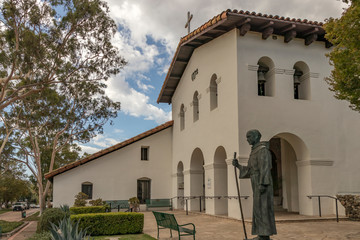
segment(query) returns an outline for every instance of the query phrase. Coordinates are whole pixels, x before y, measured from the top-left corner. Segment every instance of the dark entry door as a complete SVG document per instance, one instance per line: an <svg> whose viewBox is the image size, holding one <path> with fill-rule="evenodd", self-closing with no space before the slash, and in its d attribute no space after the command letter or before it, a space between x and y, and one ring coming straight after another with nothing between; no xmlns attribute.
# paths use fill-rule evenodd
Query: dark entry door
<svg viewBox="0 0 360 240"><path fill-rule="evenodd" d="M137 196L141 204L144 204L146 199L150 199L151 193L151 188L150 181L152 180L137 180Z"/></svg>

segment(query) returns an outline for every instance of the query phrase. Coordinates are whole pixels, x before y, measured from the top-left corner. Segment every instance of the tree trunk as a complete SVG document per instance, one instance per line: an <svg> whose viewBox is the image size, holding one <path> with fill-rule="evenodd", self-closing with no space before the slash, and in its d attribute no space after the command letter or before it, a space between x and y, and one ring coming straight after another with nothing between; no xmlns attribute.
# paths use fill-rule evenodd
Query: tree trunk
<svg viewBox="0 0 360 240"><path fill-rule="evenodd" d="M46 196L43 191L43 187L42 183L38 183L39 192L38 190L39 196L38 195L39 199L40 212L40 216L41 216L43 212L46 208L46 204L45 197Z"/></svg>

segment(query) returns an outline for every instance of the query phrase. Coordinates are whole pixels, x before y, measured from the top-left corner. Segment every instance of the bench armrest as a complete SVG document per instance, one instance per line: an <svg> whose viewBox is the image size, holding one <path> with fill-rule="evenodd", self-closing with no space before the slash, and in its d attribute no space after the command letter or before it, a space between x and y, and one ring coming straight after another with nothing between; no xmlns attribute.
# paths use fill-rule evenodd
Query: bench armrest
<svg viewBox="0 0 360 240"><path fill-rule="evenodd" d="M192 223L186 223L188 224L178 225L180 227L191 225L192 225L194 230L195 230L195 225Z"/></svg>

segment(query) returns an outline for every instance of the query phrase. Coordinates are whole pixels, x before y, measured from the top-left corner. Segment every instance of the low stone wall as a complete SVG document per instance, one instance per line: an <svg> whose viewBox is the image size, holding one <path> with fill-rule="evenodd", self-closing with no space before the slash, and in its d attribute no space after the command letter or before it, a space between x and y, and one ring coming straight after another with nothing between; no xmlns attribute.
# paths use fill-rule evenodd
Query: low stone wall
<svg viewBox="0 0 360 240"><path fill-rule="evenodd" d="M343 205L345 209L346 215L348 217L352 220L355 220L360 221L360 196L358 195L337 195L337 197L342 205Z"/></svg>

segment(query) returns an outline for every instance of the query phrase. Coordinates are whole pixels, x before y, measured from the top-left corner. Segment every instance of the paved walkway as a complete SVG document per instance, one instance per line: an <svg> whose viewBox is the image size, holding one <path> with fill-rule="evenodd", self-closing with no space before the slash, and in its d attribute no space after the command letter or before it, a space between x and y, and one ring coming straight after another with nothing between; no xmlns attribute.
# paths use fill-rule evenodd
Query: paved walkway
<svg viewBox="0 0 360 240"><path fill-rule="evenodd" d="M327 221L320 221L319 218L313 217L312 222L303 222L302 220L294 222L285 222L277 223L277 228L278 234L272 237L273 240L325 240L360 239L360 222L346 221L340 221L338 224L335 220ZM196 228L196 239L201 240L235 240L244 239L243 227L241 221L220 217L213 216L202 214L190 213L187 215L181 211L174 211L175 214L179 224L183 224L191 222L195 224ZM157 236L157 229L155 219L151 212L145 212L145 221L144 232L156 238ZM169 230L165 229L160 230L160 240L171 239L170 236ZM251 235L251 223L246 223L248 238L256 237ZM177 232L173 232L173 239L177 239L175 236ZM190 236L183 239L192 239ZM303 217L297 215L299 220ZM283 220L285 219L283 215Z"/></svg>
<svg viewBox="0 0 360 240"><path fill-rule="evenodd" d="M30 237L35 234L37 227L37 222L35 221L31 221L26 227L22 229L14 235L7 239L8 240L25 240L29 238Z"/></svg>

